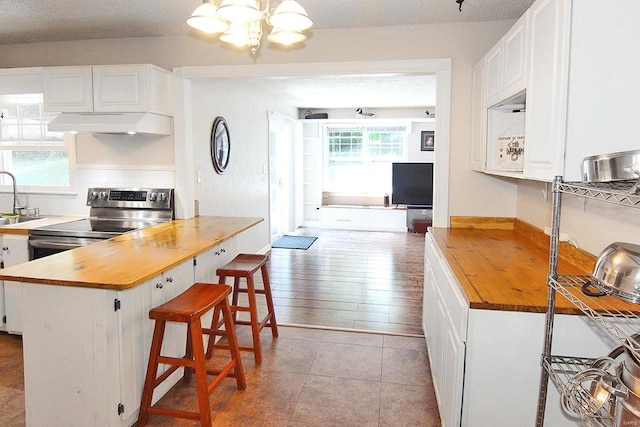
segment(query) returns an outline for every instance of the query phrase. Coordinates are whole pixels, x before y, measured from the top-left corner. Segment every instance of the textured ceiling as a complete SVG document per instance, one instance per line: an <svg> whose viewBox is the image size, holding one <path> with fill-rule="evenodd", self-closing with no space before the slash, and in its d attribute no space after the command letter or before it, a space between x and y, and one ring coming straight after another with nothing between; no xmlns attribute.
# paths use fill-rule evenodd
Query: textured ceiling
<svg viewBox="0 0 640 427"><path fill-rule="evenodd" d="M189 31L184 21L202 0L0 0L0 44L89 39L183 35ZM324 29L385 26L516 19L529 7L533 0L465 0L460 13L456 0L298 0L315 23L313 29ZM276 0L272 2L271 9L280 2Z"/></svg>
<svg viewBox="0 0 640 427"><path fill-rule="evenodd" d="M0 0L0 44L44 42L91 39L165 36L194 34L184 21L202 0ZM391 26L518 19L535 0L464 0L461 12L455 0L298 0L313 20L315 26L309 31L343 28ZM410 107L435 105L435 76L363 75L359 76L327 76L319 78L254 79L253 84L279 94L295 105L302 108ZM271 2L271 9L281 3L276 0Z"/></svg>

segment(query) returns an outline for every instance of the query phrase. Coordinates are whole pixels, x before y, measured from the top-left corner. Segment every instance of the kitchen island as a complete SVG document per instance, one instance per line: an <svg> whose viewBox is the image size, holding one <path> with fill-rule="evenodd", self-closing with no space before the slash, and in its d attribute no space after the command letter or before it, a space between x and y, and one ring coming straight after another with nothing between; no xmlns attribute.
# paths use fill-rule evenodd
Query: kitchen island
<svg viewBox="0 0 640 427"><path fill-rule="evenodd" d="M108 240L0 270L0 279L22 283L23 346L25 377L25 409L27 426L130 426L136 421L154 323L147 318L150 309L179 294L195 281L214 281L216 268L233 258L238 253L237 235L261 222L260 218L214 217L198 217L186 220L178 220L124 234ZM184 354L186 330L180 325L169 325L164 346L166 354L179 357ZM154 401L160 398L181 376L177 371L155 392Z"/></svg>

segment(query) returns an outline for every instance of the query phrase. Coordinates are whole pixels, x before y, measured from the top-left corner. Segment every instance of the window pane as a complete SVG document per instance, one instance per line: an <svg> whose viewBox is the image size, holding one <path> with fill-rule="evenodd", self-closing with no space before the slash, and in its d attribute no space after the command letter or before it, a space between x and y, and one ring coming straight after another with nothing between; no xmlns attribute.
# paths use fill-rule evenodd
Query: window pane
<svg viewBox="0 0 640 427"><path fill-rule="evenodd" d="M324 191L345 193L353 195L376 194L382 195L391 191L391 163L405 160L404 150L406 134L405 126L356 126L352 127L346 126L334 127L328 126L326 134L327 160L325 172Z"/></svg>
<svg viewBox="0 0 640 427"><path fill-rule="evenodd" d="M58 150L54 151L2 151L3 156L11 155L11 172L15 175L18 184L28 186L70 186L69 173L69 161L67 151Z"/></svg>
<svg viewBox="0 0 640 427"><path fill-rule="evenodd" d="M14 173L18 186L41 187L70 187L70 172L69 155L64 145L64 134L60 132L47 132L47 124L57 115L43 112L42 107L43 98L42 94L26 94L22 95L0 95L0 109L4 117L0 121L0 162L0 168ZM0 185L12 185L7 176L3 174L0 178Z"/></svg>

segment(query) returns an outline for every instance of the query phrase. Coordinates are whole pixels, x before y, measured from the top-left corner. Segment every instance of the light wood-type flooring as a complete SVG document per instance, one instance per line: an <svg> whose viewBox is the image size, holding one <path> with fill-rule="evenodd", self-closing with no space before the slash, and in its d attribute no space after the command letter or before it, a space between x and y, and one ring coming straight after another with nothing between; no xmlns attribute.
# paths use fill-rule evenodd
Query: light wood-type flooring
<svg viewBox="0 0 640 427"><path fill-rule="evenodd" d="M300 228L289 235L318 236L316 240L308 250L272 248L269 269L276 314L280 323L360 330L422 336L421 324L422 296L423 284L424 234L333 230Z"/></svg>

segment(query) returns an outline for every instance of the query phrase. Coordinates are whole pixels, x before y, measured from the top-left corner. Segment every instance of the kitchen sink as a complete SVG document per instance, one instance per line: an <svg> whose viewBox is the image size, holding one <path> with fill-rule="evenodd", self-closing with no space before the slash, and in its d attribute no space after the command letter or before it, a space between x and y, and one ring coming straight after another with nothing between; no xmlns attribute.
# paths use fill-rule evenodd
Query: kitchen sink
<svg viewBox="0 0 640 427"><path fill-rule="evenodd" d="M28 222L41 219L45 219L45 217L37 216L19 216L16 221L12 218L4 218L0 217L0 226L6 225L10 225Z"/></svg>

